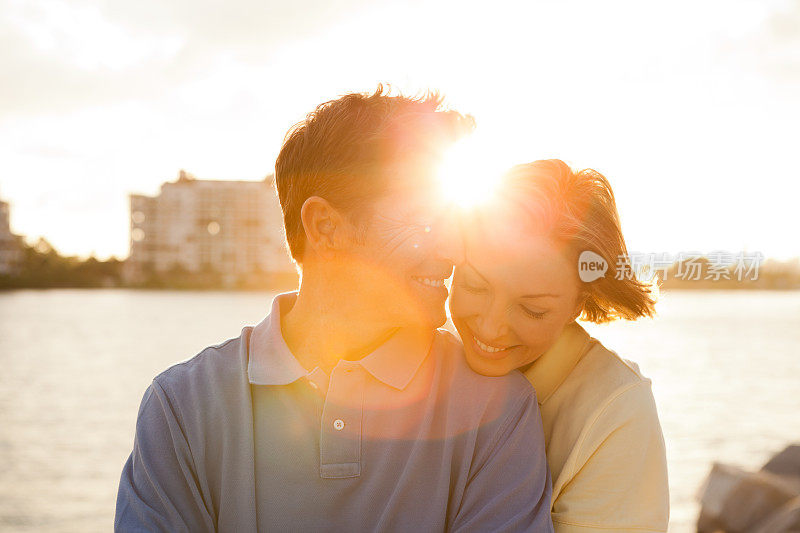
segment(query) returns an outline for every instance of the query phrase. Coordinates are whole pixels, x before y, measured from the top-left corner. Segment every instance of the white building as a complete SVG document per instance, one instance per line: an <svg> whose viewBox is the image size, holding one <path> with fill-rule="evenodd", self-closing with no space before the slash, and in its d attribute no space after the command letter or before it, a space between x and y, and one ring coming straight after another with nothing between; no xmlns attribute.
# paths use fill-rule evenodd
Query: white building
<svg viewBox="0 0 800 533"><path fill-rule="evenodd" d="M130 254L126 267L126 279L133 282L145 279L151 273L163 273L177 268L196 273L213 269L229 282L254 273L277 273L294 272L285 244L282 216L271 175L262 181L230 181L198 180L181 169L177 181L162 184L159 195L152 197L135 194L130 194Z"/></svg>
<svg viewBox="0 0 800 533"><path fill-rule="evenodd" d="M0 200L0 275L16 274L19 270L22 259L22 237L12 233L10 229L10 209L8 203Z"/></svg>

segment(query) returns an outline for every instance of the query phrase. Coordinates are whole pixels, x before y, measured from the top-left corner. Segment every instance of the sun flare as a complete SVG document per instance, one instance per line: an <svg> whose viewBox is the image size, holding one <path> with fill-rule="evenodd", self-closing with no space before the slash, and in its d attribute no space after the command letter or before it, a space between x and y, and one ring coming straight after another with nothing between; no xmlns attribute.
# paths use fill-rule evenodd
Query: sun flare
<svg viewBox="0 0 800 533"><path fill-rule="evenodd" d="M498 184L503 171L507 166L497 152L474 135L461 140L455 144L446 152L438 173L438 177L442 195L446 202L453 204L463 209L475 208L487 202L492 196Z"/></svg>

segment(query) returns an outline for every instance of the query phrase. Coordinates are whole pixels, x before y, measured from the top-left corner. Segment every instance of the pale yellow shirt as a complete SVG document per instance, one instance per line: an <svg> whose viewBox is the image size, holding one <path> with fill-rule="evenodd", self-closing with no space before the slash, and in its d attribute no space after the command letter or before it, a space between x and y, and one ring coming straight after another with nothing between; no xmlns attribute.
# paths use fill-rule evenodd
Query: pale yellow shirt
<svg viewBox="0 0 800 533"><path fill-rule="evenodd" d="M636 364L622 359L593 338L576 322L566 327L554 346L533 363L524 373L534 386L541 408L548 460L553 482L552 497L552 517L556 533L597 531L666 532L668 527L669 501L665 446L649 379L641 374Z"/></svg>

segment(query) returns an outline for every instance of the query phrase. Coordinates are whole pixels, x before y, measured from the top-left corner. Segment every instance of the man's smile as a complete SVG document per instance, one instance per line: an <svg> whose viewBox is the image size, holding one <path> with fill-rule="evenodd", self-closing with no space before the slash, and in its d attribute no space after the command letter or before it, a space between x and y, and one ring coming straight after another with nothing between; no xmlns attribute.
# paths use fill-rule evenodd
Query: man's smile
<svg viewBox="0 0 800 533"><path fill-rule="evenodd" d="M431 287L443 287L445 279L424 277L412 276L412 278L419 283Z"/></svg>

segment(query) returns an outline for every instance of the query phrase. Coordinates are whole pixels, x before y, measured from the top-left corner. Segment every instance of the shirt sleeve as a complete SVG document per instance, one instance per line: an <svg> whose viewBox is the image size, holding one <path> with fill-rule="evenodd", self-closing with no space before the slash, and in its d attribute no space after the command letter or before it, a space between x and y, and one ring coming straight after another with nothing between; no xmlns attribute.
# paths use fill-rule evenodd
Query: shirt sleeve
<svg viewBox="0 0 800 533"><path fill-rule="evenodd" d="M174 410L164 389L154 380L145 392L138 413L133 449L123 468L117 498L114 530L121 532L176 532L215 531L214 519L204 501L196 480L191 452L185 436L185 430Z"/></svg>
<svg viewBox="0 0 800 533"><path fill-rule="evenodd" d="M665 445L649 381L640 381L619 392L601 407L594 421L585 433L573 460L567 465L573 474L553 503L553 520L556 533L616 532L667 532L669 512L669 497Z"/></svg>
<svg viewBox="0 0 800 533"><path fill-rule="evenodd" d="M496 433L496 437L488 453L471 474L463 496L462 502L451 529L458 532L515 532L519 531L552 532L553 528L550 516L551 478L546 459L543 430L536 396L531 389L519 403Z"/></svg>

